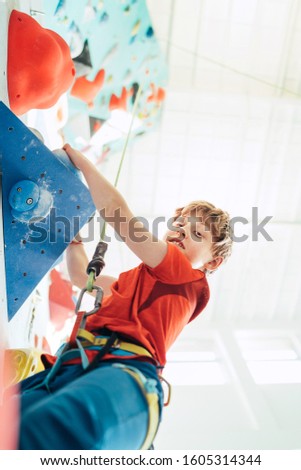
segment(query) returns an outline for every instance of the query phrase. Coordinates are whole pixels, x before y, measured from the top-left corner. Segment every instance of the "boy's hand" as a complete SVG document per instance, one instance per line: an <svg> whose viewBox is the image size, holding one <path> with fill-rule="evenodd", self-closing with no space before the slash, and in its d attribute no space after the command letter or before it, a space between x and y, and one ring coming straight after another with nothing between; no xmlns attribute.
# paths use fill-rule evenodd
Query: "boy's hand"
<svg viewBox="0 0 301 470"><path fill-rule="evenodd" d="M81 170L82 164L86 159L83 154L79 151L71 147L70 144L65 144L63 147L63 149L67 154L69 158L75 167Z"/></svg>

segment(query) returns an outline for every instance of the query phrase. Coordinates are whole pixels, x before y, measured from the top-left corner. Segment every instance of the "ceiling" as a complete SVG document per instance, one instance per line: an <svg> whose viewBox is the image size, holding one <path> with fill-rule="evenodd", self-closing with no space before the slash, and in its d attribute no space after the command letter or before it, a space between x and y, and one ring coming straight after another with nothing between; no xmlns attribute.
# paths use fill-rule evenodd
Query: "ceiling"
<svg viewBox="0 0 301 470"><path fill-rule="evenodd" d="M296 0L165 0L147 0L156 33L169 66L169 79L166 102L161 122L156 130L134 142L128 147L119 187L135 213L153 219L160 216L169 217L177 206L195 199L206 199L227 210L236 221L234 226L236 238L245 240L234 243L234 252L228 263L210 278L212 293L211 302L198 324L227 323L232 321L236 325L272 325L279 328L300 325L301 301L300 276L301 198L301 2ZM122 247L113 242L107 257L107 270L116 273L131 266L137 260ZM103 164L102 171L113 180L120 158L114 156ZM255 230L262 221L263 230Z"/></svg>

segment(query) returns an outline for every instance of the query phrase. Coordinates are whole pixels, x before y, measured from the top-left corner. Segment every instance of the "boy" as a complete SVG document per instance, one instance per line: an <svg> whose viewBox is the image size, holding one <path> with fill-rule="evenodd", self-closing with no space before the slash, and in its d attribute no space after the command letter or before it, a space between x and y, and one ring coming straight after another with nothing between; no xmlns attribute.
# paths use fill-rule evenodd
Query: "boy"
<svg viewBox="0 0 301 470"><path fill-rule="evenodd" d="M93 164L78 151L67 144L64 149L72 162L83 174L87 182L96 208L142 262L139 266L119 276L118 281L108 276L98 276L96 283L103 288L105 295L100 309L93 315L87 317L85 329L80 340L89 363L85 370L77 359L66 358L55 374L51 374L56 359L45 355L44 362L49 369L22 382L21 396L20 449L129 449L150 448L160 420L163 394L158 373L165 365L167 351L186 324L195 318L205 307L209 299L209 290L205 273L215 271L230 254L232 244L229 215L209 203L198 201L176 211L173 223L163 240L156 239L132 213L123 197L96 169ZM73 241L67 249L67 264L72 282L81 287L85 286L87 259L81 242ZM41 426L47 430L47 434L41 432Z"/></svg>

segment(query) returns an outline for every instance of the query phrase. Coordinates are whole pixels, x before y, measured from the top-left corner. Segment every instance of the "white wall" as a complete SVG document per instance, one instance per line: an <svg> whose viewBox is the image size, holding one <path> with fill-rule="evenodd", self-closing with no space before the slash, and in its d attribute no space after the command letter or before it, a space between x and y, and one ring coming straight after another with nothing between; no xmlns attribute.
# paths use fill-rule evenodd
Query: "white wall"
<svg viewBox="0 0 301 470"><path fill-rule="evenodd" d="M301 409L300 405L301 387L301 376L294 378L299 383L269 384L256 384L243 358L234 335L235 329L227 328L208 332L209 337L213 335L218 339L221 355L219 359L225 369L226 383L214 385L210 384L196 385L173 385L172 390L172 398L169 407L164 408L163 415L163 420L155 442L155 449L160 450L181 449L185 450L206 449L301 449ZM268 331L257 330L257 334L266 334L268 340L273 334L273 330ZM271 368L275 361L271 361Z"/></svg>
<svg viewBox="0 0 301 470"><path fill-rule="evenodd" d="M275 424L263 423L259 428L252 425L236 391L234 386L228 385L221 385L217 386L183 387L173 387L173 398L170 407L165 409L163 421L155 442L155 448L167 450L174 449L180 450L207 449L300 449L301 445L301 424L300 399L301 385L292 385L263 387L259 389L265 404L264 413L267 409L273 413Z"/></svg>

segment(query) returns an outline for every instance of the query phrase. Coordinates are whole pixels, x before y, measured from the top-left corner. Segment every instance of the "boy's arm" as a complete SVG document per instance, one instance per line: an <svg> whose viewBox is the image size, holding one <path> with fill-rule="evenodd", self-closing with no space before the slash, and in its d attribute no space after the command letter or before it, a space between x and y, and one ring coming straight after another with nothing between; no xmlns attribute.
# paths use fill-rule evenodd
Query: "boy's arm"
<svg viewBox="0 0 301 470"><path fill-rule="evenodd" d="M87 286L88 276L86 273L86 269L88 265L89 261L86 254L83 244L79 243L71 243L66 250L66 257L67 267L71 283L81 289ZM115 277L103 275L99 275L95 281L94 284L99 286L103 289L104 295L110 295L111 291L110 287L116 279Z"/></svg>
<svg viewBox="0 0 301 470"><path fill-rule="evenodd" d="M158 239L146 229L142 222L136 219L122 196L116 188L100 174L93 164L80 152L74 149L69 144L65 144L64 149L75 166L82 171L90 190L96 209L100 212L102 217L112 226L134 253L137 256L146 264L151 267L155 267L162 261L167 251L167 243Z"/></svg>

